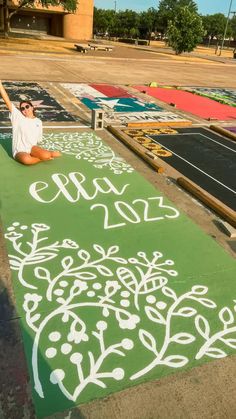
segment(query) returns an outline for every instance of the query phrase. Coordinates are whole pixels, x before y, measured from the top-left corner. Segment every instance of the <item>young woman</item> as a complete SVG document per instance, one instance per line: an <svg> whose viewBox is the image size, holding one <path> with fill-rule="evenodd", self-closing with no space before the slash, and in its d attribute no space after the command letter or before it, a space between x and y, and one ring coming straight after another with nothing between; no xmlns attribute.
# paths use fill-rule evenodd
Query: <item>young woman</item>
<svg viewBox="0 0 236 419"><path fill-rule="evenodd" d="M26 165L32 165L44 161L51 160L55 157L59 157L61 153L57 151L52 151L46 150L37 145L42 139L42 121L35 116L35 109L30 101L24 101L20 102L19 111L10 100L0 79L0 94L10 112L10 118L12 125L13 134L12 145L12 152L14 160Z"/></svg>

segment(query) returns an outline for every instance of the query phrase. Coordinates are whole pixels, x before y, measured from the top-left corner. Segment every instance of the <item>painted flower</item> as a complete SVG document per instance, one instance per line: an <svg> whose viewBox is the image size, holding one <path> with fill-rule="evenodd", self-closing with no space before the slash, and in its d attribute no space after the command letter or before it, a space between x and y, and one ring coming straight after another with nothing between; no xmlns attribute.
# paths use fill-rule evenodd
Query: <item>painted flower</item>
<svg viewBox="0 0 236 419"><path fill-rule="evenodd" d="M71 330L67 336L67 338L69 342L73 342L77 344L79 344L81 341L86 342L90 339L89 338L87 334L86 334L84 330L79 331L73 330L72 332Z"/></svg>
<svg viewBox="0 0 236 419"><path fill-rule="evenodd" d="M79 248L79 246L75 241L68 239L64 239L61 246L62 247L64 248L75 249Z"/></svg>
<svg viewBox="0 0 236 419"><path fill-rule="evenodd" d="M113 291L116 291L120 289L121 287L119 283L117 283L119 282L115 280L113 281L108 281L110 280L106 281L106 290L108 291L109 288L113 289Z"/></svg>
<svg viewBox="0 0 236 419"><path fill-rule="evenodd" d="M112 375L115 380L121 380L123 379L125 374L123 369L121 368L117 368L112 371Z"/></svg>
<svg viewBox="0 0 236 419"><path fill-rule="evenodd" d="M24 295L24 300L23 307L26 312L28 311L31 312L36 310L40 301L42 300L42 296L39 295L35 293L32 294L28 293Z"/></svg>
<svg viewBox="0 0 236 419"><path fill-rule="evenodd" d="M124 319L118 318L119 323L119 327L122 329L127 329L131 330L135 329L140 320L139 316L135 315L131 315L126 319Z"/></svg>
<svg viewBox="0 0 236 419"><path fill-rule="evenodd" d="M36 223L32 224L32 229L34 229L34 230L39 232L40 231L45 231L50 230L50 227L45 224L39 224Z"/></svg>
<svg viewBox="0 0 236 419"><path fill-rule="evenodd" d="M5 238L13 242L17 241L18 239L19 238L23 236L22 234L18 233L17 233L14 231L10 232L5 234Z"/></svg>
<svg viewBox="0 0 236 419"><path fill-rule="evenodd" d="M103 321L98 321L96 325L96 326L99 331L103 331L107 329L107 322Z"/></svg>
<svg viewBox="0 0 236 419"><path fill-rule="evenodd" d="M71 289L70 293L70 297L72 298L79 295L84 291L88 289L88 287L87 282L76 279L74 282L73 287Z"/></svg>

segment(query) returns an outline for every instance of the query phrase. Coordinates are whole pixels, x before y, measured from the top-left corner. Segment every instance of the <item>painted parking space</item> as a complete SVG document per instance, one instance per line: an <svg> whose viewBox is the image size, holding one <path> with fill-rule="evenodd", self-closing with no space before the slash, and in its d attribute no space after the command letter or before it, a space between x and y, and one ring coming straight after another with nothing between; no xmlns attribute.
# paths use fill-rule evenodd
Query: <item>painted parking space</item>
<svg viewBox="0 0 236 419"><path fill-rule="evenodd" d="M32 102L36 110L38 117L44 122L72 122L80 120L67 112L65 108L58 103L55 98L51 96L48 92L37 83L23 82L4 82L4 86L12 102L18 107L20 102L24 100L28 100ZM0 124L4 123L9 122L9 112L6 107L2 99L0 97Z"/></svg>
<svg viewBox="0 0 236 419"><path fill-rule="evenodd" d="M236 181L235 177L236 163L236 144L203 128L186 128L181 129L177 129L177 133L173 135L149 135L159 145L172 154L168 157L168 163L188 178L234 210L236 210Z"/></svg>
<svg viewBox="0 0 236 419"><path fill-rule="evenodd" d="M20 318L33 395L37 416L42 417L52 414L146 381L159 378L235 353L236 322L234 293L236 268L234 259L206 235L171 203L96 135L90 132L52 132L44 136L44 147L59 149L64 153L62 158L30 167L19 165L8 154L11 138L10 133L1 131L0 156L1 186L0 190L1 210L9 256L18 314ZM222 288L222 277L227 286Z"/></svg>
<svg viewBox="0 0 236 419"><path fill-rule="evenodd" d="M174 104L177 108L183 111L188 112L204 119L215 119L224 121L225 120L236 120L236 109L233 107L225 104L219 103L206 97L199 96L189 92L178 89L170 88L151 87L140 85L132 86L141 92L145 91L149 95L166 103L170 104L170 103Z"/></svg>

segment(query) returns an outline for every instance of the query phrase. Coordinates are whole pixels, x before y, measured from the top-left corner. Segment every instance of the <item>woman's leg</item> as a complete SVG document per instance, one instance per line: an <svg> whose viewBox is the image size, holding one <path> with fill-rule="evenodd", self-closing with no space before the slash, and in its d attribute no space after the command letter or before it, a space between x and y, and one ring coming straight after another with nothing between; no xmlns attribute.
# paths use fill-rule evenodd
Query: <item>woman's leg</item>
<svg viewBox="0 0 236 419"><path fill-rule="evenodd" d="M51 155L53 158L55 157L59 157L63 154L59 151L50 151Z"/></svg>
<svg viewBox="0 0 236 419"><path fill-rule="evenodd" d="M15 155L15 160L25 165L33 165L38 163L42 161L39 158L31 156L31 155L25 152L20 152Z"/></svg>
<svg viewBox="0 0 236 419"><path fill-rule="evenodd" d="M51 152L47 150L43 149L42 148L37 146L33 146L30 153L31 156L37 158L42 161L50 160L54 158L51 156Z"/></svg>
<svg viewBox="0 0 236 419"><path fill-rule="evenodd" d="M60 157L61 155L62 154L58 151L52 151L46 150L42 148L37 146L33 146L31 150L31 156L39 158L41 160L50 160L54 158L55 157Z"/></svg>

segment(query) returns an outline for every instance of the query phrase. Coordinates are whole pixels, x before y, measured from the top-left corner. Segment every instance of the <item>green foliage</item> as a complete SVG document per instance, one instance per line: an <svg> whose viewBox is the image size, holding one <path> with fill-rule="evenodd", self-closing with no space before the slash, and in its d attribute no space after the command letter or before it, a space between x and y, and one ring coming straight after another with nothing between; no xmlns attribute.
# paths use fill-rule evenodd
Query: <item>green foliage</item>
<svg viewBox="0 0 236 419"><path fill-rule="evenodd" d="M110 10L98 9L95 6L94 11L94 34L107 34L111 36L124 37L130 36L131 37L136 37L149 38L151 33L156 31L158 28L158 14L157 9L149 8L147 11L138 13L128 9L124 11L115 12L114 10Z"/></svg>
<svg viewBox="0 0 236 419"><path fill-rule="evenodd" d="M157 10L153 8L149 8L148 10L140 13L139 28L140 36L144 38L149 38L152 32L156 32L159 25L159 21L158 12Z"/></svg>
<svg viewBox="0 0 236 419"><path fill-rule="evenodd" d="M109 10L97 9L95 6L94 11L93 28L94 34L98 34L100 33L105 34L109 29L113 28L116 16L115 11L113 10Z"/></svg>
<svg viewBox="0 0 236 419"><path fill-rule="evenodd" d="M192 0L160 0L158 12L159 22L159 30L164 33L165 33L168 27L169 22L173 20L178 12L179 9L184 7L188 7L189 11L194 12L192 13L197 13L198 9L196 3Z"/></svg>
<svg viewBox="0 0 236 419"><path fill-rule="evenodd" d="M139 25L139 14L131 10L121 11L117 13L113 10L106 10L94 8L94 34L108 34L111 36L130 36L135 33L136 35L139 33L138 29Z"/></svg>
<svg viewBox="0 0 236 419"><path fill-rule="evenodd" d="M197 13L193 12L186 6L184 7L180 7L173 21L170 21L168 26L167 35L168 40L167 42L177 54L181 54L183 52L191 52L197 45L200 42L204 32L201 19Z"/></svg>
<svg viewBox="0 0 236 419"><path fill-rule="evenodd" d="M235 41L236 39L236 16L234 15L230 22L230 27L232 32L232 36L234 39Z"/></svg>
<svg viewBox="0 0 236 419"><path fill-rule="evenodd" d="M38 0L37 3L37 5L41 5L42 7L47 8L51 6L62 6L65 11L73 13L76 11L77 5L77 0ZM34 7L35 5L35 1L33 0L20 0L18 3L18 8L20 9L27 6L28 7Z"/></svg>
<svg viewBox="0 0 236 419"><path fill-rule="evenodd" d="M207 15L202 17L203 25L205 32L206 37L212 37L210 38L216 37L218 40L223 38L224 33L227 19L224 14L220 13L216 13L218 14L211 15Z"/></svg>

